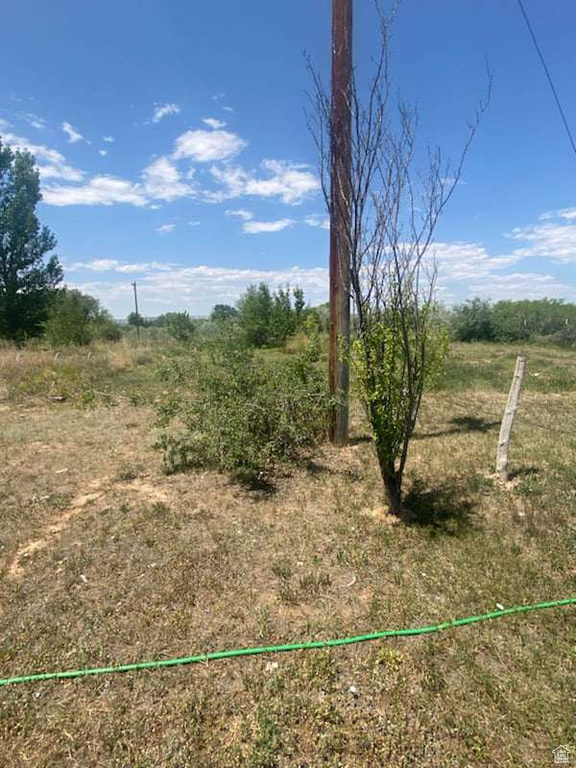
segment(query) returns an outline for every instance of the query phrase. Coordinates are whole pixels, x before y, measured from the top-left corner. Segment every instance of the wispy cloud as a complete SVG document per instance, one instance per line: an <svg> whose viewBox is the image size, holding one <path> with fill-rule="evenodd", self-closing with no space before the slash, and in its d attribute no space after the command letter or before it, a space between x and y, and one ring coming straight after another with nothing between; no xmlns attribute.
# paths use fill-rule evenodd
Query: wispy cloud
<svg viewBox="0 0 576 768"><path fill-rule="evenodd" d="M254 214L248 210L242 209L235 210L226 210L225 213L226 216L234 217L238 217L244 221L248 221L254 218Z"/></svg>
<svg viewBox="0 0 576 768"><path fill-rule="evenodd" d="M30 152L35 156L42 181L51 180L61 180L71 182L78 182L83 180L84 176L84 172L77 169L68 164L65 157L58 151L41 144L36 144L23 137L8 132L3 135L4 141L9 144L15 149Z"/></svg>
<svg viewBox="0 0 576 768"><path fill-rule="evenodd" d="M156 228L156 232L160 234L167 234L175 230L175 224L165 224Z"/></svg>
<svg viewBox="0 0 576 768"><path fill-rule="evenodd" d="M532 226L516 227L507 235L510 239L527 243L526 247L517 249L513 252L518 258L539 257L548 258L558 263L576 263L576 208L565 208L560 210L547 212L540 217L540 222Z"/></svg>
<svg viewBox="0 0 576 768"><path fill-rule="evenodd" d="M102 137L102 140L107 143L113 143L115 142L115 138L112 136L109 135L107 136Z"/></svg>
<svg viewBox="0 0 576 768"><path fill-rule="evenodd" d="M181 107L177 104L172 102L170 103L155 103L152 120L155 124L159 122L165 117L170 115L179 114L181 111Z"/></svg>
<svg viewBox="0 0 576 768"><path fill-rule="evenodd" d="M61 127L63 132L68 136L68 143L76 143L80 141L87 141L84 136L69 123L67 122L63 122Z"/></svg>
<svg viewBox="0 0 576 768"><path fill-rule="evenodd" d="M306 216L304 220L307 225L315 228L319 228L329 230L330 228L330 221L329 217L323 214L311 214L313 215Z"/></svg>
<svg viewBox="0 0 576 768"><path fill-rule="evenodd" d="M248 234L273 233L281 231L294 225L295 221L289 218L285 218L273 221L254 221L256 220L245 221L242 228L244 233Z"/></svg>
<svg viewBox="0 0 576 768"><path fill-rule="evenodd" d="M98 175L91 178L86 184L79 186L43 186L43 198L45 203L56 206L81 205L99 205L108 206L118 203L125 203L140 207L147 206L149 199L142 186L120 178L109 175Z"/></svg>
<svg viewBox="0 0 576 768"><path fill-rule="evenodd" d="M39 116L34 113L21 113L17 116L22 120L23 120L33 127L38 130L44 130L46 127L46 120L40 116Z"/></svg>
<svg viewBox="0 0 576 768"><path fill-rule="evenodd" d="M214 118L204 118L202 121L204 124L213 129L221 129L226 127L227 123L224 121Z"/></svg>
<svg viewBox="0 0 576 768"><path fill-rule="evenodd" d="M289 163L281 160L265 159L260 166L260 171L247 171L244 167L228 165L211 167L211 174L216 181L221 184L224 189L207 198L217 201L245 196L254 196L266 198L276 198L289 205L297 205L320 189L320 183L316 175L308 169L307 165Z"/></svg>
<svg viewBox="0 0 576 768"><path fill-rule="evenodd" d="M143 262L123 262L116 259L93 259L87 262L75 262L66 266L66 273L72 273L82 271L105 272L113 272L122 274L143 273L142 274L160 272L171 271L175 265L170 263L163 263L155 261Z"/></svg>

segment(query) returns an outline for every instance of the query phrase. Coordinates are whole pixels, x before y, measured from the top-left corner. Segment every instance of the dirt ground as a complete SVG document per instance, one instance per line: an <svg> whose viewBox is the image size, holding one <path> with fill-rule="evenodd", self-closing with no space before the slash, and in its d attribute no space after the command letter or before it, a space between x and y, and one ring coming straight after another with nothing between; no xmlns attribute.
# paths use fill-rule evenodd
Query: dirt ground
<svg viewBox="0 0 576 768"><path fill-rule="evenodd" d="M165 476L153 444L156 437L152 407L122 398L109 405L80 408L75 401L4 400L0 405L2 527L0 531L0 676L160 659L230 648L321 639L431 623L516 605L575 596L576 391L562 383L574 377L574 358L566 354L533 356L530 381L524 394L513 446L514 480L504 487L492 475L499 419L507 392L490 368L502 364L503 382L513 368L513 350L498 363L485 346L461 354L451 384L426 399L410 458L407 482L409 522L396 523L386 514L373 449L357 411L351 445L340 451L327 446L280 474L270 488L249 489L208 470ZM552 764L552 748L574 743L576 609L570 607L492 621L424 637L402 638L336 649L233 659L192 666L0 688L0 766L240 767L475 766L538 766Z"/></svg>

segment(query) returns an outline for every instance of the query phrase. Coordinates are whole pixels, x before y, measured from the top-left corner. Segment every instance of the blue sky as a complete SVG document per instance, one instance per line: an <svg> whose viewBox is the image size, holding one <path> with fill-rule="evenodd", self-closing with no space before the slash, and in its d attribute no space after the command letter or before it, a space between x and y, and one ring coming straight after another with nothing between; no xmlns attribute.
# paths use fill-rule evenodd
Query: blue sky
<svg viewBox="0 0 576 768"><path fill-rule="evenodd" d="M192 2L181 0L102 0L97 5L66 0L4 0L2 15L5 30L0 55L0 132L5 142L34 149L41 169L44 197L39 216L56 232L67 282L96 296L119 318L132 309L131 281L138 281L142 314L186 309L193 315L204 315L218 302L232 303L251 281L300 284L314 304L326 299L328 243L324 206L318 183L315 150L303 112L310 83L301 52L307 51L327 80L329 74L330 0ZM515 0L403 0L393 38L393 79L405 97L419 106L421 141L440 143L446 153L456 157L485 84L484 57L494 74L493 99L473 145L460 185L436 233L440 297L449 303L479 294L495 299L548 296L576 300L576 162ZM570 0L524 0L574 132L576 128L576 5ZM372 0L355 0L355 58L362 73L377 42Z"/></svg>

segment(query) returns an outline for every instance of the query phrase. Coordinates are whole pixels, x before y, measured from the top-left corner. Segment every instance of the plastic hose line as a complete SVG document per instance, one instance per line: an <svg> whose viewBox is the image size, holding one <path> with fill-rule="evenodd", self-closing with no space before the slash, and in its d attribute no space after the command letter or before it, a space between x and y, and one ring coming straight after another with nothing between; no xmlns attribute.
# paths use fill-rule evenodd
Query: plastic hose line
<svg viewBox="0 0 576 768"><path fill-rule="evenodd" d="M263 654L335 647L392 637L428 634L475 623L516 614L576 604L576 597L539 603L531 605L522 605L475 616L445 621L439 624L414 628L387 630L361 635L342 638L278 645L217 651L193 656L149 661L106 667L32 674L0 679L0 686L24 683L135 671L206 662L219 659Z"/></svg>

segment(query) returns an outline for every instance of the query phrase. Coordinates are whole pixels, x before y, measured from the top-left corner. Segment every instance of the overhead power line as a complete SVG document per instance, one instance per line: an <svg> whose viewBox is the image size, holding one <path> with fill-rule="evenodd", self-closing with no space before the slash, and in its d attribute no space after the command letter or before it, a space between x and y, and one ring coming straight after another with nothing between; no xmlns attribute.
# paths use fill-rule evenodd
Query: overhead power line
<svg viewBox="0 0 576 768"><path fill-rule="evenodd" d="M573 151L576 155L576 144L562 106L550 72L538 43L528 16L521 0L517 0L519 6L527 26L536 50L547 78L561 117Z"/></svg>

